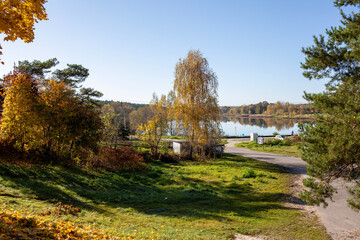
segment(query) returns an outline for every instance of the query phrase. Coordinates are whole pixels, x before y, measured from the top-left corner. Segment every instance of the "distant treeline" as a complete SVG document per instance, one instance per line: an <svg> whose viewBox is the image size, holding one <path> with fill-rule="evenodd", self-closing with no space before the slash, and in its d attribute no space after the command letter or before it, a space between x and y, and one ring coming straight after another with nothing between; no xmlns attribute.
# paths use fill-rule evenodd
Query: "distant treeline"
<svg viewBox="0 0 360 240"><path fill-rule="evenodd" d="M267 101L263 101L256 104L253 104L228 107L230 106L224 106L220 107L223 115L243 115L256 114L279 115L299 115L319 113L314 107L308 104L292 104L288 102L283 103L279 101L275 103L268 103ZM107 104L121 106L125 106L130 107L134 110L138 110L140 108L149 106L149 104L142 104L127 102L116 101L110 100L99 100L98 102L100 106L107 105Z"/></svg>
<svg viewBox="0 0 360 240"><path fill-rule="evenodd" d="M147 106L150 104L141 104L126 102L119 101L107 100L98 100L99 105L102 106L108 104L115 103L115 104L120 106L125 105L130 106L134 109L132 110L136 110L141 107Z"/></svg>
<svg viewBox="0 0 360 240"><path fill-rule="evenodd" d="M293 115L291 116L319 113L314 107L308 104L292 104L287 102L283 103L279 101L275 103L268 103L267 101L263 101L256 104L244 105L232 107L226 107L228 106L221 107L222 115L248 115L255 114L278 115Z"/></svg>

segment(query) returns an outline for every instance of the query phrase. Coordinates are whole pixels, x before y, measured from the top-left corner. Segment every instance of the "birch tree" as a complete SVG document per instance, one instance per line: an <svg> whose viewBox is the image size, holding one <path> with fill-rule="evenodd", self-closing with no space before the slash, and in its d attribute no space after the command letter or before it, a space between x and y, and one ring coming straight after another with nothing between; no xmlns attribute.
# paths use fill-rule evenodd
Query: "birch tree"
<svg viewBox="0 0 360 240"><path fill-rule="evenodd" d="M154 113L154 117L153 117L145 124L140 125L138 129L139 136L142 140L146 141L149 146L152 157L157 158L159 157L159 146L162 136L166 134L168 127L168 117L166 105L166 96L162 95L160 99L154 94L150 106L151 111Z"/></svg>
<svg viewBox="0 0 360 240"><path fill-rule="evenodd" d="M218 98L217 90L218 86L217 76L209 66L207 59L203 57L200 51L196 50L191 50L185 59L180 59L176 65L175 72L174 88L175 96L174 111L176 119L181 122L184 133L189 139L191 147L190 154L191 159L193 152L204 157L205 153L205 146L209 144L214 144L220 136L219 120L220 116L220 111L217 98Z"/></svg>

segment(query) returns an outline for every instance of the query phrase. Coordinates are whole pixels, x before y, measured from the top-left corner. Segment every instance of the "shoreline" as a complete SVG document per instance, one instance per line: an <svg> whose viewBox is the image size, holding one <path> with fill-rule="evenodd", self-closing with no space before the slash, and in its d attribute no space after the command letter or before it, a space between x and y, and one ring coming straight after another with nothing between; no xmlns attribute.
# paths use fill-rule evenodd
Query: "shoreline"
<svg viewBox="0 0 360 240"><path fill-rule="evenodd" d="M297 115L293 116L287 115L273 115L255 114L221 114L221 117L227 117L246 118L261 118L259 119L268 118L272 118L291 119L314 119L315 117L315 115L314 114L310 115Z"/></svg>

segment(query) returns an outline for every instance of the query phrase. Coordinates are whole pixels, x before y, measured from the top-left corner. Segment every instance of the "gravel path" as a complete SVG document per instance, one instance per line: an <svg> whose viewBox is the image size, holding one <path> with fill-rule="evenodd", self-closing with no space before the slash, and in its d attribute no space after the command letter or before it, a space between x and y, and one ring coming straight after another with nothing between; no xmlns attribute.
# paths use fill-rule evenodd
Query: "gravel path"
<svg viewBox="0 0 360 240"><path fill-rule="evenodd" d="M350 197L346 189L344 181L338 180L332 185L337 189L337 193L333 197L333 202L329 201L329 206L326 208L320 207L316 207L320 219L326 228L329 235L334 239L360 239L360 213L357 213L350 209L347 205L346 199ZM228 139L228 144L226 145L225 152L228 153L238 155L253 159L276 164L286 169L291 173L301 175L301 177L306 177L306 164L303 160L299 158L267 153L254 151L248 149L238 148L233 145L236 143L245 141L249 141L249 139Z"/></svg>

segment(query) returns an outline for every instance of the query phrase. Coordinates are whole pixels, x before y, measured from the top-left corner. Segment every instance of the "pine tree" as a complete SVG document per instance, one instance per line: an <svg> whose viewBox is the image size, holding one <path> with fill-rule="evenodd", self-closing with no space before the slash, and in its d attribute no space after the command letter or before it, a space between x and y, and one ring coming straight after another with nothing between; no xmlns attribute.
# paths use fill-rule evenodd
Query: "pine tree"
<svg viewBox="0 0 360 240"><path fill-rule="evenodd" d="M349 181L354 181L358 184L348 190L354 197L347 201L354 210L360 210L360 185L359 181L360 169L360 40L360 12L354 12L348 15L343 12L344 7L355 7L358 11L360 0L337 0L334 5L339 8L342 16L341 26L328 29L325 36L314 37L314 45L302 50L306 57L305 61L302 65L304 76L310 79L323 79L328 80L325 91L318 94L305 93L305 98L316 108L321 110L322 114L317 115L315 123L302 126L301 133L303 141L302 147L302 159L308 163L308 173L310 177L304 180L304 184L310 190L302 191L301 197L309 203L318 205L322 203L326 206L326 199L331 197L335 189L331 186L331 182L339 178Z"/></svg>

